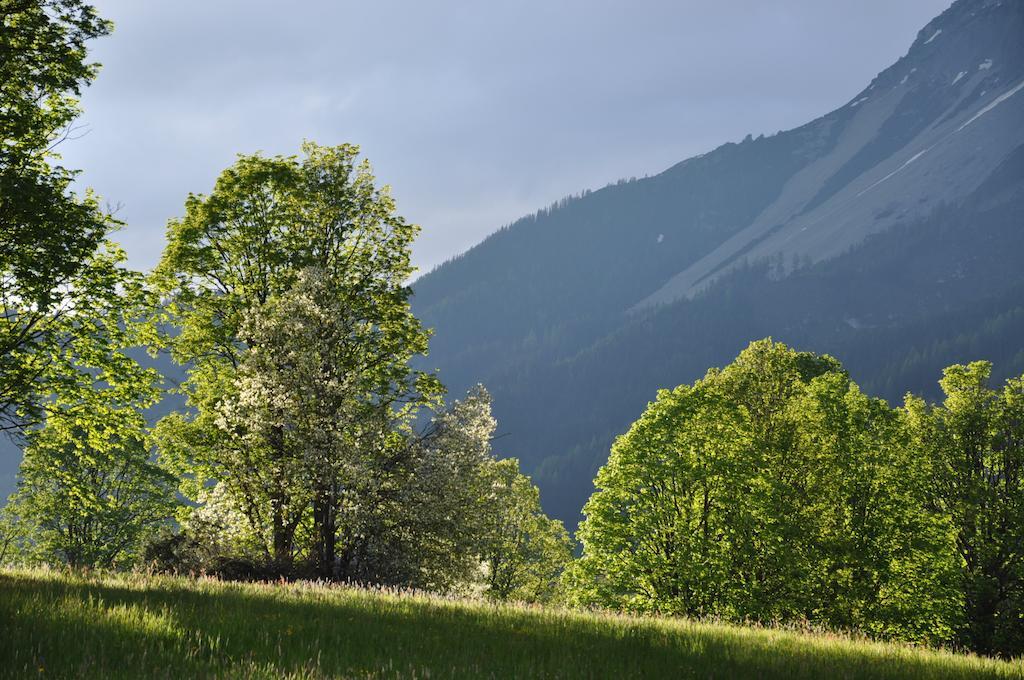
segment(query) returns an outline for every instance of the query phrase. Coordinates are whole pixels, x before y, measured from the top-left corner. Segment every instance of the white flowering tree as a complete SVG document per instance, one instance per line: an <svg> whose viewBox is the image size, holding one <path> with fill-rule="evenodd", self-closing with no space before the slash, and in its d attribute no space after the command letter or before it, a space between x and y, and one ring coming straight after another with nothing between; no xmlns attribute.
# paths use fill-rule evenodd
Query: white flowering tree
<svg viewBox="0 0 1024 680"><path fill-rule="evenodd" d="M357 146L321 147L307 142L303 158L245 156L222 174L210 196L189 196L184 217L169 224L167 247L152 280L167 302L161 322L177 330L166 338L174 357L190 369L183 389L195 413L171 415L156 428L163 461L183 477L182 492L196 500L210 484L219 483L260 540L266 557L285 571L299 554L312 560L325 576L334 570L339 515L349 502L369 459L386 459L401 428L415 407L434 403L441 390L435 377L410 369L409 359L426 351L428 335L408 309L409 246L419 228L398 216L387 188L378 188L367 162L359 162ZM297 532L312 536L303 546L296 543Z"/></svg>

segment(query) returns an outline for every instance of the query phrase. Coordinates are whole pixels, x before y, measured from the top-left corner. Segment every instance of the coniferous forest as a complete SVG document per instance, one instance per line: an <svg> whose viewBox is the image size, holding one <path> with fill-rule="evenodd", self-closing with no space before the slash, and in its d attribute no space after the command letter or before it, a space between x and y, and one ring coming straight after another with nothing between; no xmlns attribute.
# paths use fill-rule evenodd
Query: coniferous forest
<svg viewBox="0 0 1024 680"><path fill-rule="evenodd" d="M120 223L94 194L79 190L57 154L84 88L98 76L88 45L114 28L83 0L0 0L0 429L23 450L16 490L0 511L0 617L0 663L13 675L47 668L48 640L78 650L68 631L88 620L93 595L193 626L155 646L149 663L175 653L231 607L270 624L290 615L287 635L307 617L323 631L363 617L351 639L377 631L400 643L386 668L361 656L375 642L333 643L277 648L275 659L291 659L288 674L262 655L273 645L242 624L221 629L176 671L184 675L424 677L422 670L449 673L551 676L561 649L580 655L579 674L629 673L630 655L647 659L646 673L874 677L888 666L894 677L1017 677L1024 652L1024 407L1018 272L1020 212L990 205L976 267L1011 283L986 309L971 297L920 300L923 313L895 330L879 325L852 341L812 316L831 303L820 292L858 281L852 304L884 311L902 295L872 287L876 272L897 266L927 228L932 243L959 243L966 207L940 206L927 225L916 221L868 239L855 252L815 264L763 258L725 272L716 287L683 302L689 316L643 315L643 336L706 350L682 353L660 380L671 386L681 363L704 376L664 390L616 438L596 472L566 449L555 473L535 456L528 468L587 491L583 508L549 501L516 459L507 456L486 385L446 387L446 372L428 369L433 327L416 316L411 249L417 235L356 145L304 142L293 156L241 155L208 187L197 187L167 224L164 254L151 272L134 271L116 240ZM774 659L770 642L737 642L729 623L850 635L850 645L894 644L877 665L843 666L856 652L806 652L813 661ZM627 365L606 365L583 352L545 375L553 384L570 372L588 397L644 384ZM504 640L548 635L528 668L512 654L497 671L472 653L436 651L464 632L482 650L492 629ZM551 349L597 318L578 308L577 322L520 350L529 358L506 367L502 399L524 385L547 390L533 372ZM824 347L792 347L757 333L756 308L786 307ZM96 633L94 656L54 667L68 676L112 673L123 634ZM949 661L936 671L904 644L1018 661ZM951 248L935 246L907 265L908 297L919 299L914 267L940 266ZM969 362L944 361L987 334L1006 346ZM714 663L676 641L696 632L726 649ZM720 362L723 323L746 335L737 357ZM864 386L827 349L876 368ZM605 345L644 347L635 325L611 334ZM893 394L928 371L936 392ZM509 304L502 322L523 331L527 311ZM970 334L938 344L926 341L967 324L976 317ZM611 405L578 416L616 423ZM745 200L780 188L752 183ZM550 214L594 208L568 201ZM793 646L802 634L766 631ZM203 623L201 597L219 603ZM530 405L507 406L521 424ZM603 650L587 662L582 639ZM1019 149L997 179L1020 167ZM454 312L428 308L432 325ZM756 212L752 203L734 202L736 212ZM789 157L763 156L773 168Z"/></svg>

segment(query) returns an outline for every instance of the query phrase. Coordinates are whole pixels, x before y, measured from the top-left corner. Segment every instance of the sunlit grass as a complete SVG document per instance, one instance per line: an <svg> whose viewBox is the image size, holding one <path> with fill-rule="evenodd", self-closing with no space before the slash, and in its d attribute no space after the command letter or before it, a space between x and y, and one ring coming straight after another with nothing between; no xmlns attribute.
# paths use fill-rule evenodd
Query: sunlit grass
<svg viewBox="0 0 1024 680"><path fill-rule="evenodd" d="M517 678L628 678L1024 678L1024 661L1011 663L852 639L841 635L813 634L686 621L498 605L424 595L311 584L243 584L138 575L80 575L58 571L0 571L0 677L162 678L167 677L344 678Z"/></svg>

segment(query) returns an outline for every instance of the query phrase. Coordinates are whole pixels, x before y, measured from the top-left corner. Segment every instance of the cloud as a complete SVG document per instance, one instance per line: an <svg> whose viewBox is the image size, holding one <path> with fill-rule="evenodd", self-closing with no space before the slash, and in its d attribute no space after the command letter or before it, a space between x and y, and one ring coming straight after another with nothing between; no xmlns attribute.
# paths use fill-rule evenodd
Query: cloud
<svg viewBox="0 0 1024 680"><path fill-rule="evenodd" d="M84 168L82 181L123 207L119 215L130 225L120 235L136 267L150 268L160 254L166 219L180 214L187 193L209 191L217 174L241 152L295 153L304 137L323 143L356 142L373 162L379 179L392 185L402 213L425 228L413 252L425 269L472 245L493 230L560 197L627 176L653 174L678 161L744 135L793 127L840 105L909 47L916 31L948 4L947 0L868 0L846 6L809 0L719 3L519 0L500 4L462 1L357 3L322 0L288 4L250 0L138 2L134 0L96 0L99 11L116 22L115 34L96 43L93 55L105 67L83 99L89 134L62 148L68 166Z"/></svg>

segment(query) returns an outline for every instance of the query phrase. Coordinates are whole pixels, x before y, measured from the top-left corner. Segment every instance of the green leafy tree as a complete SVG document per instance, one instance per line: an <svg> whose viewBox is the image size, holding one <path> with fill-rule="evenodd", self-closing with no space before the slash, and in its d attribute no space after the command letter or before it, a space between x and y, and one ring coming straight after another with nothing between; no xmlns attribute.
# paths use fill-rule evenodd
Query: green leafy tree
<svg viewBox="0 0 1024 680"><path fill-rule="evenodd" d="M821 557L816 537L816 516L808 503L811 462L795 444L798 430L791 403L816 376L840 370L834 359L795 352L780 344L764 341L753 343L725 370L713 370L694 385L663 392L625 436L616 441L608 464L597 474L597 491L584 509L587 518L579 531L585 553L579 569L591 572L598 602L637 609L696 615L705 614L770 621L803 617L812 605L807 584Z"/></svg>
<svg viewBox="0 0 1024 680"><path fill-rule="evenodd" d="M172 478L150 461L144 410L160 399L160 376L152 369L143 368L125 352L138 344L140 324L149 316L152 302L139 274L122 268L123 252L112 244L92 257L65 298L67 310L56 322L62 341L53 351L42 375L50 391L43 425L28 432L28 444L19 473L19 488L12 501L14 511L30 530L29 538L42 560L74 566L115 566L133 560L145 532L169 518L174 503Z"/></svg>
<svg viewBox="0 0 1024 680"><path fill-rule="evenodd" d="M928 501L931 472L927 456L910 446L900 416L881 401L864 397L833 358L794 351L770 340L752 343L729 367L711 371L695 384L659 393L658 399L614 446L608 464L599 471L579 534L585 552L565 577L571 601L626 609L766 621L809 621L864 630L883 636L925 641L948 641L955 622L955 571L950 556L950 525Z"/></svg>
<svg viewBox="0 0 1024 680"><path fill-rule="evenodd" d="M12 516L18 517L19 530L45 557L76 565L109 564L126 559L143 529L155 520L167 498L164 478L148 463L141 410L157 398L156 376L139 368L123 351L137 339L134 323L148 303L138 276L122 268L123 252L106 238L118 224L102 210L92 193L77 198L70 189L76 173L62 166L55 148L73 132L71 125L78 112L77 95L96 76L98 65L87 63L86 42L109 33L110 23L98 17L93 7L78 0L4 0L0 2L0 328L0 430L20 432L29 425L42 425L28 432L28 446Z"/></svg>
<svg viewBox="0 0 1024 680"><path fill-rule="evenodd" d="M571 602L635 610L695 615L717 613L721 607L732 561L727 533L740 528L727 526L730 517L740 513L732 501L744 501L733 489L750 474L739 465L740 415L735 407L719 399L704 381L662 392L627 433L615 441L608 463L599 470L595 483L598 489L584 508L585 519L576 535L583 545L583 555L565 575Z"/></svg>
<svg viewBox="0 0 1024 680"><path fill-rule="evenodd" d="M548 518L541 509L539 489L520 470L516 458L490 462L484 476L490 483L486 498L485 528L481 556L484 562L487 594L497 599L536 602L550 601L557 595L560 576L572 559L572 543L561 521Z"/></svg>
<svg viewBox="0 0 1024 680"><path fill-rule="evenodd" d="M28 522L18 516L17 509L9 503L0 509L0 567L13 563L24 562L29 551L27 547L30 528Z"/></svg>
<svg viewBox="0 0 1024 680"><path fill-rule="evenodd" d="M571 543L561 523L545 517L540 506L539 491L519 470L517 460L495 460L491 446L496 425L491 410L491 398L485 388L478 386L435 416L425 434L410 437L404 458L392 458L391 470L368 475L378 485L371 503L364 504L372 512L363 512L372 529L361 522L352 526L359 531L347 542L367 557L377 573L359 574L353 569L363 561L357 560L347 567L347 574L372 581L407 584L438 591L461 591L482 587L492 598L531 601L549 600L554 596L560 573L571 557Z"/></svg>
<svg viewBox="0 0 1024 680"><path fill-rule="evenodd" d="M735 576L728 586L729 615L768 621L809 617L814 600L806 585L821 558L815 525L818 520L810 501L815 495L814 460L796 445L801 418L792 405L816 378L831 373L844 373L833 357L794 351L782 344L766 340L752 343L730 365L711 379L721 399L739 412L738 438L733 440L739 457L734 464L743 476L731 483L728 492L743 498L727 505L728 513L725 523L731 551L731 571Z"/></svg>
<svg viewBox="0 0 1024 680"><path fill-rule="evenodd" d="M65 339L60 321L68 313L67 290L79 284L114 221L100 209L95 196L77 197L69 189L75 173L57 164L56 145L65 138L78 111L77 94L96 76L97 65L86 63L86 42L109 32L110 24L96 15L94 8L78 0L3 0L0 4L0 379L0 429L17 430L42 417L41 402L48 390L43 379L56 349Z"/></svg>
<svg viewBox="0 0 1024 680"><path fill-rule="evenodd" d="M340 566L345 575L355 580L404 585L443 592L464 591L479 578L479 545L488 512L486 466L492 462L491 441L495 427L487 392L479 387L434 415L424 434L402 433L392 453L367 470L363 502L350 504L345 516L345 549Z"/></svg>
<svg viewBox="0 0 1024 680"><path fill-rule="evenodd" d="M288 292L271 300L242 326L253 345L239 368L240 397L230 413L225 410L224 421L255 432L254 424L264 424L263 438L272 436L274 427L283 426L286 446L297 453L298 477L309 485L315 542L313 558L322 576L343 576L345 560L338 561L339 538L346 552L363 532L353 530L352 508L365 509L366 499L360 495L369 480L381 480L393 474L407 458L404 432L418 409L433 402L440 385L430 376L409 369L409 359L426 349L424 333L405 305L402 278L380 281L391 273L368 274L369 283L360 283L319 267L308 267ZM390 247L406 248L395 242Z"/></svg>
<svg viewBox="0 0 1024 680"><path fill-rule="evenodd" d="M266 556L286 570L303 548L323 575L330 575L336 566L340 519L370 469L404 447L394 437L417 406L435 403L441 387L433 376L409 369L409 358L426 352L428 335L409 311L407 280L412 271L408 248L418 229L397 215L387 188L376 188L374 177L354 146L322 147L307 142L304 158L245 156L220 176L210 196L189 196L184 218L170 222L167 247L152 280L167 302L163 320L181 331L168 339L174 358L190 367L184 389L196 415L176 414L159 423L158 439L164 461L186 477L182 491L195 500L213 481L221 484L256 536L262 536ZM311 514L314 525L312 545L298 546L295 537Z"/></svg>
<svg viewBox="0 0 1024 680"><path fill-rule="evenodd" d="M827 373L811 381L792 407L799 424L796 445L800 458L809 462L802 487L805 526L814 528L817 560L812 566L808 591L814 594L813 607L805 616L838 628L860 630L879 637L938 643L951 642L959 620L956 558L951 520L930 500L937 470L928 455L910 436L904 411L891 409L885 401L865 396L843 373Z"/></svg>
<svg viewBox="0 0 1024 680"><path fill-rule="evenodd" d="M934 498L952 519L960 561L963 617L962 642L977 652L1019 656L1024 650L1024 378L1010 379L1000 391L987 386L992 367L987 361L947 367L940 384L947 397L941 407L929 408L920 399L908 398L907 410L918 445L932 456L936 473L933 478Z"/></svg>

